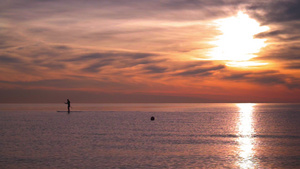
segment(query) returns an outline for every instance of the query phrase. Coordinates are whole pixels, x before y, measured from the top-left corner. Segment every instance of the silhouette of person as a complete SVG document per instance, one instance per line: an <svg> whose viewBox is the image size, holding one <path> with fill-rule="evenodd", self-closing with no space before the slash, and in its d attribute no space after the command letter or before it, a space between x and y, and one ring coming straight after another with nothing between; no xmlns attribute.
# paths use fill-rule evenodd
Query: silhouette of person
<svg viewBox="0 0 300 169"><path fill-rule="evenodd" d="M68 113L70 113L70 101L71 100L67 99L67 102L64 103L68 105Z"/></svg>

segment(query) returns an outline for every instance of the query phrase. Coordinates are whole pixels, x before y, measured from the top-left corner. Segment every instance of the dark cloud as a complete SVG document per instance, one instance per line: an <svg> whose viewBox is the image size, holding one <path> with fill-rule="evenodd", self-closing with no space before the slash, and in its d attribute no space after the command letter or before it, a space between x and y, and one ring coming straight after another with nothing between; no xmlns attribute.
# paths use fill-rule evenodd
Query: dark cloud
<svg viewBox="0 0 300 169"><path fill-rule="evenodd" d="M101 59L106 57L110 57L111 55L111 53L92 53L88 54L85 54L79 57L73 57L69 59L64 59L63 61L71 62L74 61L84 61L96 59Z"/></svg>
<svg viewBox="0 0 300 169"><path fill-rule="evenodd" d="M109 58L113 59L122 58L141 59L153 56L157 56L156 54L150 53L133 53L127 52L129 53L121 52L112 51L110 52L103 52L93 53L85 54L81 56L68 59L63 60L66 61L84 61L98 59L96 60L102 59Z"/></svg>
<svg viewBox="0 0 300 169"><path fill-rule="evenodd" d="M195 76L193 75L202 76L208 76L213 74L214 72L225 68L225 66L223 65L217 65L219 66L208 67L204 67L196 68L188 70L186 70L182 72L176 74L176 75L185 76Z"/></svg>
<svg viewBox="0 0 300 169"><path fill-rule="evenodd" d="M210 61L199 61L195 60L193 61L181 62L180 64L176 64L176 68L175 68L176 70L180 69L184 69L184 70L193 68L201 66L210 66L214 64L214 62Z"/></svg>
<svg viewBox="0 0 300 169"><path fill-rule="evenodd" d="M255 38L265 38L274 37L275 35L275 37L279 35L285 34L286 32L286 30L271 30L273 31L263 32L256 35L255 34Z"/></svg>
<svg viewBox="0 0 300 169"><path fill-rule="evenodd" d="M0 42L0 49L5 49L10 48L15 46L11 43L9 42L13 40L9 39L12 38L4 35L2 35L0 34L1 41Z"/></svg>
<svg viewBox="0 0 300 169"><path fill-rule="evenodd" d="M147 73L152 73L150 74L155 73L162 73L166 72L167 69L168 68L159 66L151 65L149 66L144 67L144 69L145 69Z"/></svg>
<svg viewBox="0 0 300 169"><path fill-rule="evenodd" d="M202 20L215 18L228 15L230 12L232 15L234 9L229 10L225 7L236 6L244 3L243 1L239 0L232 1L228 0L207 1L205 0L170 0L162 1L158 0L148 1L141 1L133 0L125 1L119 0L117 1L112 1L103 5L103 1L99 2L99 7L103 6L108 7L115 10L108 12L101 13L101 16L110 17L116 19L134 19L132 18L149 19L158 18L161 20L177 20L181 21L194 20ZM187 15L183 15L183 13Z"/></svg>
<svg viewBox="0 0 300 169"><path fill-rule="evenodd" d="M291 89L294 88L300 88L300 79L284 74L282 74L277 71L265 71L261 72L248 72L234 73L234 72L229 75L225 75L223 78L223 79L233 81L241 81L255 83L265 85L283 85Z"/></svg>
<svg viewBox="0 0 300 169"><path fill-rule="evenodd" d="M55 70L59 70L67 68L66 67L66 65L62 63L57 62L53 63L54 62L50 62L48 63L44 63L40 64L40 66Z"/></svg>
<svg viewBox="0 0 300 169"><path fill-rule="evenodd" d="M261 21L266 24L275 23L287 23L291 21L298 21L300 18L300 9L299 11L300 5L300 1L296 0L279 0L275 1L263 1L254 3L248 6L248 8L247 8L252 15L253 16Z"/></svg>
<svg viewBox="0 0 300 169"><path fill-rule="evenodd" d="M18 32L14 31L14 29L10 29L9 27L1 27L2 25L0 24L0 50L3 50L12 48L24 45L24 43L26 40L26 38ZM1 14L0 16L0 21L1 19Z"/></svg>
<svg viewBox="0 0 300 169"><path fill-rule="evenodd" d="M85 1L77 0L53 1L18 0L11 0L10 4L5 2L0 3L2 14L4 17L13 19L18 21L22 21L45 18L51 18L59 16L63 18L70 16L76 18L76 17L81 19L91 17L118 19L132 19L137 18L144 19L148 18L149 19L158 18L161 20L199 20L215 18L235 13L239 9L235 6L243 5L245 2L241 0L218 0L214 1L200 0L168 0L164 1L156 0L151 1L141 0L126 0L128 1L120 0L109 1L103 0L89 0ZM228 7L236 7L229 10ZM67 22L62 22L60 23L64 24ZM78 12L76 14L72 11Z"/></svg>
<svg viewBox="0 0 300 169"><path fill-rule="evenodd" d="M94 63L82 69L81 70L85 72L94 73L98 73L102 67L107 66L113 63L113 60L111 59L105 59L100 62Z"/></svg>
<svg viewBox="0 0 300 169"><path fill-rule="evenodd" d="M247 76L251 74L250 72L246 72L242 73L235 73L225 76L224 79L229 80L238 80L243 79Z"/></svg>
<svg viewBox="0 0 300 169"><path fill-rule="evenodd" d="M41 34L46 33L52 31L52 29L43 27L32 27L34 28L29 28L27 31L34 34Z"/></svg>
<svg viewBox="0 0 300 169"><path fill-rule="evenodd" d="M265 25L270 26L270 30L266 32L263 32L255 36L257 38L267 38L269 42L271 42L268 46L269 51L265 52L265 53L261 58L263 59L288 61L296 60L300 60L300 46L299 42L300 38L300 25L298 21L300 20L300 1L296 0L280 0L276 1L263 1L250 4L247 8L248 12L251 16L255 18Z"/></svg>
<svg viewBox="0 0 300 169"><path fill-rule="evenodd" d="M287 76L282 74L270 74L268 75L255 75L251 77L252 76L245 77L245 80L249 80L256 83L265 84L286 84L286 82Z"/></svg>
<svg viewBox="0 0 300 169"><path fill-rule="evenodd" d="M300 69L300 62L294 62L296 63L292 62L294 63L289 63L285 64L284 68L287 69Z"/></svg>
<svg viewBox="0 0 300 169"><path fill-rule="evenodd" d="M71 50L72 48L68 46L64 45L56 45L52 47L58 50Z"/></svg>
<svg viewBox="0 0 300 169"><path fill-rule="evenodd" d="M222 7L227 6L244 4L245 2L242 0L216 0L212 1L202 0L169 0L167 1L163 1L165 2L161 4L166 8L174 9L178 10L179 9L203 9L213 7Z"/></svg>
<svg viewBox="0 0 300 169"><path fill-rule="evenodd" d="M23 62L23 60L12 56L4 55L0 55L0 62L7 64L10 63L19 63Z"/></svg>
<svg viewBox="0 0 300 169"><path fill-rule="evenodd" d="M29 45L8 50L3 52L4 54L0 55L0 63L7 68L12 70L21 74L26 73L30 76L36 75L38 77L45 75L52 72L51 70L58 70L63 71L66 67L66 62L60 61L59 58L64 57L63 54L67 53L65 48L63 49L60 47L54 46L48 45L50 46L44 45Z"/></svg>
<svg viewBox="0 0 300 169"><path fill-rule="evenodd" d="M270 47L272 50L269 51L264 54L263 54L259 57L256 59L271 60L277 60L290 62L291 61L296 61L300 59L300 44L294 43L293 44L289 44L285 45L286 44L277 45L275 44Z"/></svg>
<svg viewBox="0 0 300 169"><path fill-rule="evenodd" d="M281 41L281 43L285 42L298 41L300 39L300 35L298 35L300 32L298 29L300 26L300 25L296 27L298 28L288 29L289 28L284 28L284 30L274 30L260 33L256 35L255 34L255 38L270 38L274 39L278 41Z"/></svg>
<svg viewBox="0 0 300 169"><path fill-rule="evenodd" d="M132 57L134 59L140 59L149 57L153 56L157 56L157 54L149 53L132 53L134 54L130 53L128 53L125 55L124 56Z"/></svg>
<svg viewBox="0 0 300 169"><path fill-rule="evenodd" d="M82 72L96 73L100 72L103 67L107 66L111 66L111 68L118 68L116 69L130 67L138 65L143 65L154 64L164 62L167 60L163 59L157 59L158 54L150 53L140 53L124 52L110 51L106 51L108 52L103 52L84 54L80 56L67 59L63 59L60 61L76 64L89 64L80 70L84 71ZM150 72L150 66L149 68L148 72L149 70Z"/></svg>

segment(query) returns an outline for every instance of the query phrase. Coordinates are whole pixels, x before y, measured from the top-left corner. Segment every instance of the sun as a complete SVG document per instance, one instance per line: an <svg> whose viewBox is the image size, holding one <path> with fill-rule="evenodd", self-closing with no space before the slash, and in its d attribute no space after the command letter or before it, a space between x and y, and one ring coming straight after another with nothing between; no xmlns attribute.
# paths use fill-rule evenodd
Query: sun
<svg viewBox="0 0 300 169"><path fill-rule="evenodd" d="M260 63L252 62L248 61L256 56L256 53L258 53L262 47L266 46L265 39L255 39L254 35L265 31L269 29L267 26L261 26L256 20L252 19L246 14L239 12L236 16L228 18L222 19L217 20L216 23L218 27L222 34L218 36L216 41L210 42L215 46L209 53L209 57L213 60L222 60L226 61L228 66L248 66L263 65L267 63Z"/></svg>

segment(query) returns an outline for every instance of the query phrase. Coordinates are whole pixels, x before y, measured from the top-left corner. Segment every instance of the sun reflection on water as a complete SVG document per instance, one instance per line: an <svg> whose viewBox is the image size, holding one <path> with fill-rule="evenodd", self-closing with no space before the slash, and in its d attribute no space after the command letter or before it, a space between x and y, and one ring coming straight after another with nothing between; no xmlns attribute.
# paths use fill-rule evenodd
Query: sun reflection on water
<svg viewBox="0 0 300 169"><path fill-rule="evenodd" d="M253 131L252 115L254 108L255 104L249 103L245 103L241 104L236 104L237 107L239 107L239 114L240 112L239 119L238 128L239 134L238 132L239 137L238 141L239 147L239 159L238 163L239 167L244 169L249 168L255 168L254 161L254 143L255 141L252 135L255 134L254 129Z"/></svg>

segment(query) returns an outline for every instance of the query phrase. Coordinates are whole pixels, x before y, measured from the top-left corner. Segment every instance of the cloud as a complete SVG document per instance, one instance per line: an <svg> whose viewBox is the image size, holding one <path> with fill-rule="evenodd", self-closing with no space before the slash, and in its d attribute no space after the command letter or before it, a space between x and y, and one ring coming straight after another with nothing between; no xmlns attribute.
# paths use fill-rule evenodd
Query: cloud
<svg viewBox="0 0 300 169"><path fill-rule="evenodd" d="M289 75L279 73L278 71L264 71L260 72L243 72L235 73L237 72L232 72L228 75L224 75L223 78L225 80L236 81L249 82L264 85L283 85L289 88L290 89L296 88L300 88L300 79L294 77Z"/></svg>
<svg viewBox="0 0 300 169"><path fill-rule="evenodd" d="M121 71L120 67L121 68L131 67L139 65L155 64L156 63L165 61L162 59L158 59L159 54L149 53L131 52L109 51L105 51L101 52L93 53L82 54L81 56L69 58L67 59L62 59L62 61L77 64L77 63L82 65L86 64L85 68L80 69L85 72L93 73L97 73L101 71L101 67L102 68L106 66L109 66L114 69L118 69Z"/></svg>
<svg viewBox="0 0 300 169"><path fill-rule="evenodd" d="M240 0L231 1L227 0L208 1L204 0L174 0L161 1L157 0L149 1L141 0L126 0L128 1L120 0L109 1L101 0L89 0L85 1L77 0L53 1L20 0L11 0L10 3L2 2L1 4L2 8L0 8L3 16L20 21L61 16L61 18L65 18L67 16L71 16L75 18L87 18L94 17L116 19L118 20L123 19L149 19L158 18L162 20L198 20L209 19L228 15L228 13L232 13L232 10L228 10L228 6L235 6L245 3Z"/></svg>
<svg viewBox="0 0 300 169"><path fill-rule="evenodd" d="M253 16L261 21L266 24L277 23L287 23L293 21L298 21L300 18L300 10L299 12L300 2L297 0L280 0L278 1L263 1L254 3L249 5L247 9L251 12L252 16Z"/></svg>
<svg viewBox="0 0 300 169"><path fill-rule="evenodd" d="M299 13L297 9L300 2L292 1L263 1L253 0L249 1L239 0L218 0L214 1L200 0L125 0L116 0L112 1L100 0L89 0L85 1L77 0L11 0L0 2L0 71L1 84L30 88L65 90L95 90L131 92L133 91L146 92L153 90L159 92L165 91L183 93L187 90L197 89L209 89L212 96L214 92L227 92L226 86L232 81L244 83L254 83L263 86L283 85L291 89L296 89L299 82L295 73L299 68L298 64L300 53L299 36L300 32L298 20ZM261 59L280 63L277 71L245 71L235 72L230 66L226 67L224 62L218 61L205 61L193 60L197 58L205 58L212 46L209 42L215 40L220 33L213 21L235 15L238 11L245 9L253 18L270 27L269 31L258 34L254 38L266 38L270 44L253 61ZM290 71L280 71L284 68Z"/></svg>
<svg viewBox="0 0 300 169"><path fill-rule="evenodd" d="M98 73L102 67L107 66L113 63L113 60L111 59L104 59L100 62L91 64L92 65L89 65L86 67L82 69L81 70L85 72L92 73Z"/></svg>
<svg viewBox="0 0 300 169"><path fill-rule="evenodd" d="M41 63L40 66L55 70L61 70L66 68L66 65L63 63L53 62L49 62L47 63Z"/></svg>
<svg viewBox="0 0 300 169"><path fill-rule="evenodd" d="M24 60L11 56L7 55L0 55L0 62L7 64L10 63L14 64L15 63L20 63Z"/></svg>
<svg viewBox="0 0 300 169"><path fill-rule="evenodd" d="M168 68L159 66L152 65L144 67L144 70L146 70L146 72L151 74L156 73L154 74L158 73L162 73L166 72L167 69Z"/></svg>
<svg viewBox="0 0 300 169"><path fill-rule="evenodd" d="M26 41L26 39L23 35L16 31L15 30L15 29L11 27L1 23L1 15L0 18L0 37L1 41L0 42L0 51L7 50L5 49L10 49L15 47L24 45Z"/></svg>
<svg viewBox="0 0 300 169"><path fill-rule="evenodd" d="M123 58L140 59L146 58L154 56L157 56L157 54L151 53L139 53L125 52L111 51L107 51L109 52L104 52L90 53L82 55L83 56L76 57L69 59L63 60L66 61L84 61L96 59L97 60L101 59L114 58Z"/></svg>
<svg viewBox="0 0 300 169"><path fill-rule="evenodd" d="M217 65L219 66L205 67L195 68L187 70L184 71L176 74L176 75L185 76L208 76L213 74L214 72L225 68L225 66L223 65Z"/></svg>
<svg viewBox="0 0 300 169"><path fill-rule="evenodd" d="M263 32L256 35L255 34L255 38L265 38L276 37L280 35L284 34L288 31L284 30L271 30L273 31Z"/></svg>
<svg viewBox="0 0 300 169"><path fill-rule="evenodd" d="M275 44L271 45L266 49L267 51L259 57L256 59L271 60L277 60L289 62L292 61L296 61L300 59L300 44L296 43L291 43L284 45L286 44L283 43L279 44Z"/></svg>
<svg viewBox="0 0 300 169"><path fill-rule="evenodd" d="M74 61L84 61L96 59L101 59L106 57L110 57L111 55L111 53L88 53L90 54L85 54L79 57L73 57L69 59L63 59L63 61L71 62Z"/></svg>
<svg viewBox="0 0 300 169"><path fill-rule="evenodd" d="M288 63L284 65L284 68L287 69L296 69L296 70L300 69L300 62L295 62L297 63L291 62L293 63Z"/></svg>
<svg viewBox="0 0 300 169"><path fill-rule="evenodd" d="M170 52L179 51L188 51L201 48L198 41L205 41L213 36L209 34L213 26L206 25L204 20L214 20L217 16L230 15L225 12L216 13L221 9L214 6L220 6L221 1L214 3L209 3L205 1L177 1L179 8L181 4L185 4L179 11L176 7L172 7L173 1L140 1L134 0L124 1L120 0L114 1L57 1L13 0L9 3L2 2L3 8L0 17L7 21L7 25L11 31L8 35L13 35L18 32L25 36L25 45L31 45L37 42L42 42L52 44L69 44L75 46L85 46L107 50L108 49L123 49L136 51L159 52L166 51ZM195 3L198 4L195 8Z"/></svg>
<svg viewBox="0 0 300 169"><path fill-rule="evenodd" d="M281 0L279 1L264 1L252 3L247 6L247 11L251 16L260 21L263 25L267 25L271 28L269 31L260 33L254 37L259 38L267 38L269 43L269 44L261 58L257 59L278 60L285 61L289 62L293 60L299 60L300 58L299 42L300 38L300 25L298 21L300 20L300 11L298 10L300 7L300 2L296 0Z"/></svg>
<svg viewBox="0 0 300 169"><path fill-rule="evenodd" d="M297 42L300 38L299 33L300 33L299 29L298 29L300 25L293 25L294 28L290 28L287 26L281 26L281 28L277 28L280 30L273 30L265 32L260 33L256 35L255 34L255 38L266 38L279 41L284 42L291 42L295 41Z"/></svg>

